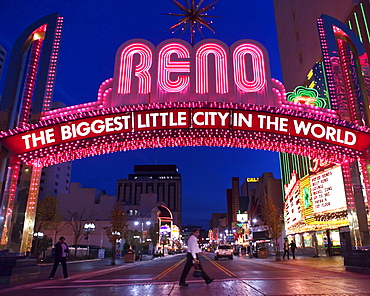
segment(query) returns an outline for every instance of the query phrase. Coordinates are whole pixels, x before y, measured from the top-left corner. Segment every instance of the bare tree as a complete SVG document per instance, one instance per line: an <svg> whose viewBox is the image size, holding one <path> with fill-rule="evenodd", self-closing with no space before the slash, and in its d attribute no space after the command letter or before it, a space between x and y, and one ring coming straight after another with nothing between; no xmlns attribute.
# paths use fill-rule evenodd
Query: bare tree
<svg viewBox="0 0 370 296"><path fill-rule="evenodd" d="M283 224L281 222L281 213L280 215L279 210L277 207L271 199L267 197L267 193L264 198L264 201L262 207L262 217L269 228L269 238L273 240L276 257L276 261L280 261L280 254L279 249L280 251L278 240L282 233Z"/></svg>
<svg viewBox="0 0 370 296"><path fill-rule="evenodd" d="M113 209L110 216L111 221L110 222L110 226L106 229L106 233L110 242L112 245L112 258L111 265L115 265L116 249L116 245L118 240L122 239L124 237L127 230L128 225L127 224L127 220L123 209L121 203L117 202L113 207Z"/></svg>
<svg viewBox="0 0 370 296"><path fill-rule="evenodd" d="M53 228L52 227L52 225L54 221L60 222L62 218L61 217L59 205L59 200L55 197L50 196L46 196L46 197L38 202L36 213L36 218L34 232L39 232Z"/></svg>
<svg viewBox="0 0 370 296"><path fill-rule="evenodd" d="M153 246L153 250L150 250L153 252L153 256L154 258L156 248L158 243L159 236L158 227L158 223L155 223L155 224L151 226L148 232L152 242Z"/></svg>
<svg viewBox="0 0 370 296"><path fill-rule="evenodd" d="M54 230L54 242L56 242L58 233L62 231L67 226L66 223L62 223L63 217L60 210L60 203L57 197L49 196L49 195L38 203L37 210L35 228L35 233L44 230Z"/></svg>
<svg viewBox="0 0 370 296"><path fill-rule="evenodd" d="M84 227L85 223L90 222L91 222L96 215L96 214L93 210L89 215L86 213L86 209L84 209L80 212L76 211L77 212L73 212L69 210L68 209L69 216L70 216L68 221L65 221L67 225L72 228L73 234L73 243L75 247L75 256L77 256L77 247L82 238L84 234Z"/></svg>
<svg viewBox="0 0 370 296"><path fill-rule="evenodd" d="M36 218L34 230L34 233L38 233L43 232L47 230L53 230L57 229L60 231L65 225L59 226L62 220L62 216L60 212L60 205L59 200L55 197L47 195L44 199L38 201L36 213ZM34 246L34 253L38 258L39 252L39 240L37 237ZM55 231L55 238L56 236L58 231ZM56 241L56 238L53 240Z"/></svg>

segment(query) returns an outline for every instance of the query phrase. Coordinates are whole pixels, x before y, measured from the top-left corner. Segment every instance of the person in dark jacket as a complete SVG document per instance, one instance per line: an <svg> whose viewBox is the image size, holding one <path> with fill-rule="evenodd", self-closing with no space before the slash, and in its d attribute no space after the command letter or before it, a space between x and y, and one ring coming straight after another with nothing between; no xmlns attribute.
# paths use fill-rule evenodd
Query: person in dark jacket
<svg viewBox="0 0 370 296"><path fill-rule="evenodd" d="M50 274L49 279L53 279L55 275L55 274L60 262L62 265L64 279L70 279L68 275L67 269L66 258L67 260L67 255L69 251L67 244L65 242L65 237L60 237L58 242L55 245L55 256L53 268Z"/></svg>
<svg viewBox="0 0 370 296"><path fill-rule="evenodd" d="M283 259L285 259L286 254L287 256L288 261L290 259L289 256L289 248L290 246L287 238L285 238L283 246L284 253L283 255Z"/></svg>
<svg viewBox="0 0 370 296"><path fill-rule="evenodd" d="M293 259L295 259L295 251L297 247L294 241L293 240L290 244L290 248L292 253Z"/></svg>

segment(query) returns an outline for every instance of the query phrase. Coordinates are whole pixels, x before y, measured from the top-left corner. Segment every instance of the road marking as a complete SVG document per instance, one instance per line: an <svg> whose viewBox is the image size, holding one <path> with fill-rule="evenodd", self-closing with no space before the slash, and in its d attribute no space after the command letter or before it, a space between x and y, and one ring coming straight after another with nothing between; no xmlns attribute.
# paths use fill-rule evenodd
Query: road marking
<svg viewBox="0 0 370 296"><path fill-rule="evenodd" d="M213 261L207 257L203 255L202 256L204 257L214 265L226 274L231 277L237 277L235 278L239 277L234 273L229 270L218 263Z"/></svg>
<svg viewBox="0 0 370 296"><path fill-rule="evenodd" d="M75 283L85 283L94 282L92 283L99 282L120 282L137 281L150 281L153 279L151 278L122 278L120 279L111 279L93 280L77 280L72 282Z"/></svg>
<svg viewBox="0 0 370 296"><path fill-rule="evenodd" d="M178 262L161 273L155 277L154 276L153 280L157 280L161 279L166 275L177 267L181 264L186 260L186 256L185 258Z"/></svg>

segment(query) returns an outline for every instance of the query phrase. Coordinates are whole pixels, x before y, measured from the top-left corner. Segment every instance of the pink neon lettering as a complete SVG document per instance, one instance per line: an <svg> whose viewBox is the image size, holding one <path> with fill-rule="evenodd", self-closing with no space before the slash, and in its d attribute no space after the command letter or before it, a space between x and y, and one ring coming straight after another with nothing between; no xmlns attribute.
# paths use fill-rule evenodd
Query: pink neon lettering
<svg viewBox="0 0 370 296"><path fill-rule="evenodd" d="M158 54L158 84L163 91L175 93L180 92L186 89L189 85L190 81L190 77L183 75L179 75L175 81L171 80L171 73L190 73L190 61L171 61L171 57L174 53L179 58L190 58L190 53L187 47L179 43L170 43L161 48Z"/></svg>
<svg viewBox="0 0 370 296"><path fill-rule="evenodd" d="M252 44L243 43L237 46L233 52L234 76L235 83L240 90L244 92L258 92L265 86L266 82L265 70L264 57L262 50L258 47ZM252 65L253 77L250 81L248 78L245 57L247 54L251 55L252 61Z"/></svg>
<svg viewBox="0 0 370 296"><path fill-rule="evenodd" d="M206 43L198 48L196 55L196 93L204 94L209 92L209 86L208 63L208 54L214 54L215 58L215 68L216 76L215 74L216 86L216 93L224 94L229 92L228 85L228 75L227 58L227 54L225 50L221 45L213 43Z"/></svg>
<svg viewBox="0 0 370 296"><path fill-rule="evenodd" d="M146 45L142 43L133 43L124 48L121 54L120 67L119 71L118 84L118 94L129 94L131 91L131 87L132 79L131 75L132 71L133 58L135 54L140 54L140 62L137 66L136 64L134 74L138 79L138 94L147 94L151 92L151 76L149 72L152 64L152 52L150 48Z"/></svg>

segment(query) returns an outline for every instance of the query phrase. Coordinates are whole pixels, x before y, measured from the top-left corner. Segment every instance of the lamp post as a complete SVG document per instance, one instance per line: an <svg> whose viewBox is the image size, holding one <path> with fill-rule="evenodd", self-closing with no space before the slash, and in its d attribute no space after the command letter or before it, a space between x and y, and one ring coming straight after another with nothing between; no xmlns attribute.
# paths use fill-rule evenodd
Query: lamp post
<svg viewBox="0 0 370 296"><path fill-rule="evenodd" d="M39 240L43 238L44 237L44 233L40 232L36 232L35 234L34 232L35 242L35 247L34 254L36 258L37 260L38 258L38 244Z"/></svg>
<svg viewBox="0 0 370 296"><path fill-rule="evenodd" d="M87 235L87 258L89 255L89 239L91 231L94 231L95 229L95 224L93 223L85 223L84 228Z"/></svg>
<svg viewBox="0 0 370 296"><path fill-rule="evenodd" d="M119 231L113 231L112 234L113 238L113 242L112 255L111 265L116 265L115 261L116 257L116 249L117 243L120 238L121 234Z"/></svg>
<svg viewBox="0 0 370 296"><path fill-rule="evenodd" d="M144 223L143 221L141 221L141 231L140 239L140 243L142 243L144 238L143 239ZM151 223L149 220L145 222L145 223L147 226L151 225ZM140 223L139 221L135 221L134 224L136 226L138 226Z"/></svg>

